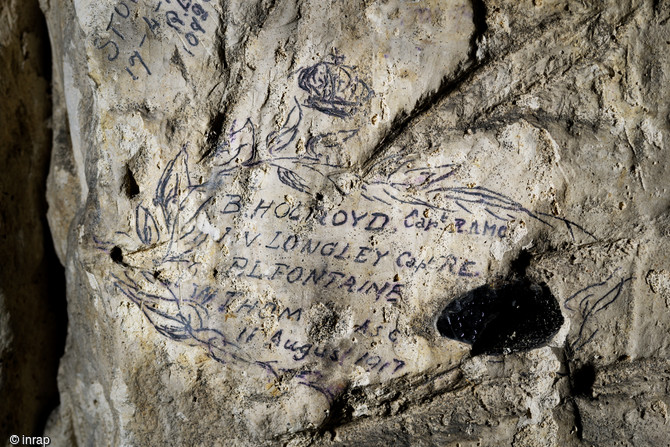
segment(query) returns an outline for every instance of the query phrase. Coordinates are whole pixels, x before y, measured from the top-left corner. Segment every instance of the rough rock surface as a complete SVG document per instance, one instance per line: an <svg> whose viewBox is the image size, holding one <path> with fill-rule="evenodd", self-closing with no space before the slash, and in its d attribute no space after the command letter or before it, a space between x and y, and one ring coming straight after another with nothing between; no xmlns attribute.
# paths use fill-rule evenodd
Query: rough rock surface
<svg viewBox="0 0 670 447"><path fill-rule="evenodd" d="M670 7L662 2L480 1L367 2L164 0L43 1L54 53L54 131L57 135L48 185L49 220L68 279L69 334L59 373L61 404L46 433L59 445L455 445L465 446L668 445L670 282L667 149Z"/></svg>

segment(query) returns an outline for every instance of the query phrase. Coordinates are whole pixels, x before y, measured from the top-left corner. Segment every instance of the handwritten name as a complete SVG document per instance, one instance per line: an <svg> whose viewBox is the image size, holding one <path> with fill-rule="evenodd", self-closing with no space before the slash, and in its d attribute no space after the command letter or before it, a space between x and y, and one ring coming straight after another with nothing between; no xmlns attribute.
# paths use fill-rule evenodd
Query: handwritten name
<svg viewBox="0 0 670 447"><path fill-rule="evenodd" d="M235 255L226 270L229 275L234 276L273 281L283 281L291 285L306 286L317 286L327 289L331 288L345 291L349 293L357 293L375 296L375 300L384 299L388 302L395 302L402 297L403 283L386 281L382 284L368 279L364 280L358 276L338 271L334 271L326 269L310 268L299 265L291 265L283 263L266 264L261 261Z"/></svg>

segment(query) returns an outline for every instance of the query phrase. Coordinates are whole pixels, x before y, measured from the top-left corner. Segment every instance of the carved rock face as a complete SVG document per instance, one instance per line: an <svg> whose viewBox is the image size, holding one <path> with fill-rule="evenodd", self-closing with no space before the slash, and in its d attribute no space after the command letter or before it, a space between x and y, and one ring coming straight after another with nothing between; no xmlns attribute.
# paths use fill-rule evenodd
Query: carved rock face
<svg viewBox="0 0 670 447"><path fill-rule="evenodd" d="M130 228L109 225L92 239L104 263L106 251L114 263L104 280L109 294L129 299L159 334L175 342L201 347L214 361L243 369L261 380L279 380L319 391L328 405L352 384L380 383L436 367L429 350L435 341L421 341L412 325L434 313L426 311L445 300L441 290L452 291L479 287L495 256L491 250L507 241L510 222L522 222L527 233L558 226L564 240L593 237L577 223L529 208L504 193L476 184L463 184L460 171L467 162L446 163L446 153L431 157L412 154L387 160L382 168L373 164L368 175L337 161L339 153L353 152L360 129L309 137L310 152L297 151L296 143L310 114L331 113L307 97L307 108L296 95L279 130L267 132L249 118L237 120L206 159L208 170L192 160L186 145L152 177L159 179L136 198L135 212L121 220L132 224ZM521 295L519 318L542 319L547 311L548 326L535 335L519 327L518 340L486 346L473 338L475 351L496 353L539 346L557 331L563 320L549 291L524 290L535 297L525 301ZM336 323L324 328L318 342L309 336L316 324L313 315L324 308L332 310ZM468 175L479 182L491 176L509 182L504 174L481 169ZM491 311L504 319L515 316L497 305L503 297L488 298ZM524 153L518 163L530 172L540 169ZM514 136L522 135L547 152L525 128L517 128ZM455 363L464 353L456 351L446 358ZM500 257L512 248L498 248ZM424 357L419 364L413 358L418 355ZM550 188L540 183L535 189Z"/></svg>
<svg viewBox="0 0 670 447"><path fill-rule="evenodd" d="M623 166L624 156L607 151L626 133L600 135L602 163L580 150L590 139L571 141L573 130L552 98L572 85L542 63L547 47L559 71L577 70L572 61L594 54L591 45L573 46L569 37L541 33L516 52L517 43L505 40L492 6L485 35L469 3L371 4L336 3L326 9L318 2L274 4L171 1L80 2L51 10L51 27L61 16L76 29L69 46L58 47L76 167L74 175L52 166L51 196L71 194L77 212L53 209L50 219L71 227L67 245L72 330L61 379L65 390L61 421L70 419L77 438L95 443L112 438L127 444L212 443L225 429L235 444L301 441L327 442L326 432L342 433L342 443L363 441L338 426L397 417L432 393L448 395L453 408L470 408L483 437L487 418L514 419L515 435L557 440L560 429L552 414L563 392L553 382L565 362L582 362L599 351L601 358L618 359L622 347L612 343L620 330L634 330L625 315L635 274L635 241L604 246L617 233L603 229L603 222L625 222L619 201L587 184L587 178L607 179L618 169L609 191L639 188ZM446 431L466 433L463 411L440 415ZM504 399L492 382L531 370ZM458 395L460 380L489 384L484 397ZM538 91L519 65L529 56L536 77L557 84ZM513 279L514 261L523 250L532 254L523 277ZM552 26L566 31L590 14L582 10ZM528 434L524 427L544 422L551 435ZM420 421L433 410L423 406L404 421ZM102 420L100 432L90 431L89 416ZM551 16L549 6L537 10L539 22ZM505 429L489 438L505 444ZM148 434L146 426L157 424L165 430ZM431 436L415 432L407 442ZM585 113L607 119L585 105Z"/></svg>

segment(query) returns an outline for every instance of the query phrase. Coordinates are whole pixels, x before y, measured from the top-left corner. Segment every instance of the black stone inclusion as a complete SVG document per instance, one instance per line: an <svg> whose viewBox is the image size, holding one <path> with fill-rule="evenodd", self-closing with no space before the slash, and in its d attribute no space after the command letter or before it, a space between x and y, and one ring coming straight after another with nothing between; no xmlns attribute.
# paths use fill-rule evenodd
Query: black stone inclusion
<svg viewBox="0 0 670 447"><path fill-rule="evenodd" d="M485 354L496 355L533 349L542 346L559 330L564 320L557 301L546 285L534 284L526 280L517 280L503 284L497 288L485 285L470 291L449 303L438 318L437 328L441 335L459 341L472 344L471 355Z"/></svg>

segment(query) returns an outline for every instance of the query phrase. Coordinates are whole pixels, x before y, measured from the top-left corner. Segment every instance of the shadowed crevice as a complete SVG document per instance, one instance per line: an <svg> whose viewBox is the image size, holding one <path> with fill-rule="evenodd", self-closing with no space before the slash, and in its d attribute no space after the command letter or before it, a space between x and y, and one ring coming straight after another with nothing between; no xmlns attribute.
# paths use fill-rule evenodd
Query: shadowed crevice
<svg viewBox="0 0 670 447"><path fill-rule="evenodd" d="M57 377L59 362L64 350L67 327L65 272L56 255L47 220L46 183L53 144L52 117L52 57L46 20L37 0L28 0L24 2L0 2L0 16L10 17L0 34L0 87L2 102L0 110L0 164L4 169L0 184L0 253L3 257L0 269L0 307L3 338L0 348L0 394L5 405L0 407L0 439L7 440L10 434L42 436L48 417L59 404Z"/></svg>
<svg viewBox="0 0 670 447"><path fill-rule="evenodd" d="M68 326L65 270L58 258L46 216L48 205L46 199L46 181L49 171L49 160L53 148L50 144L39 176L41 195L40 218L43 242L43 257L40 269L46 273L44 292L40 299L43 316L47 321L43 326L45 330L40 344L36 339L32 348L36 350L40 359L39 364L33 366L35 375L43 375L41 389L35 389L38 406L35 416L35 427L33 435L42 436L49 416L60 404L57 377L60 359L64 353ZM36 1L31 1L38 13L32 29L38 35L41 47L40 58L40 73L48 82L48 96L44 98L50 110L52 106L52 74L53 64L47 23L43 13L39 8ZM49 127L49 142L53 141L53 132ZM34 330L27 326L26 331Z"/></svg>

